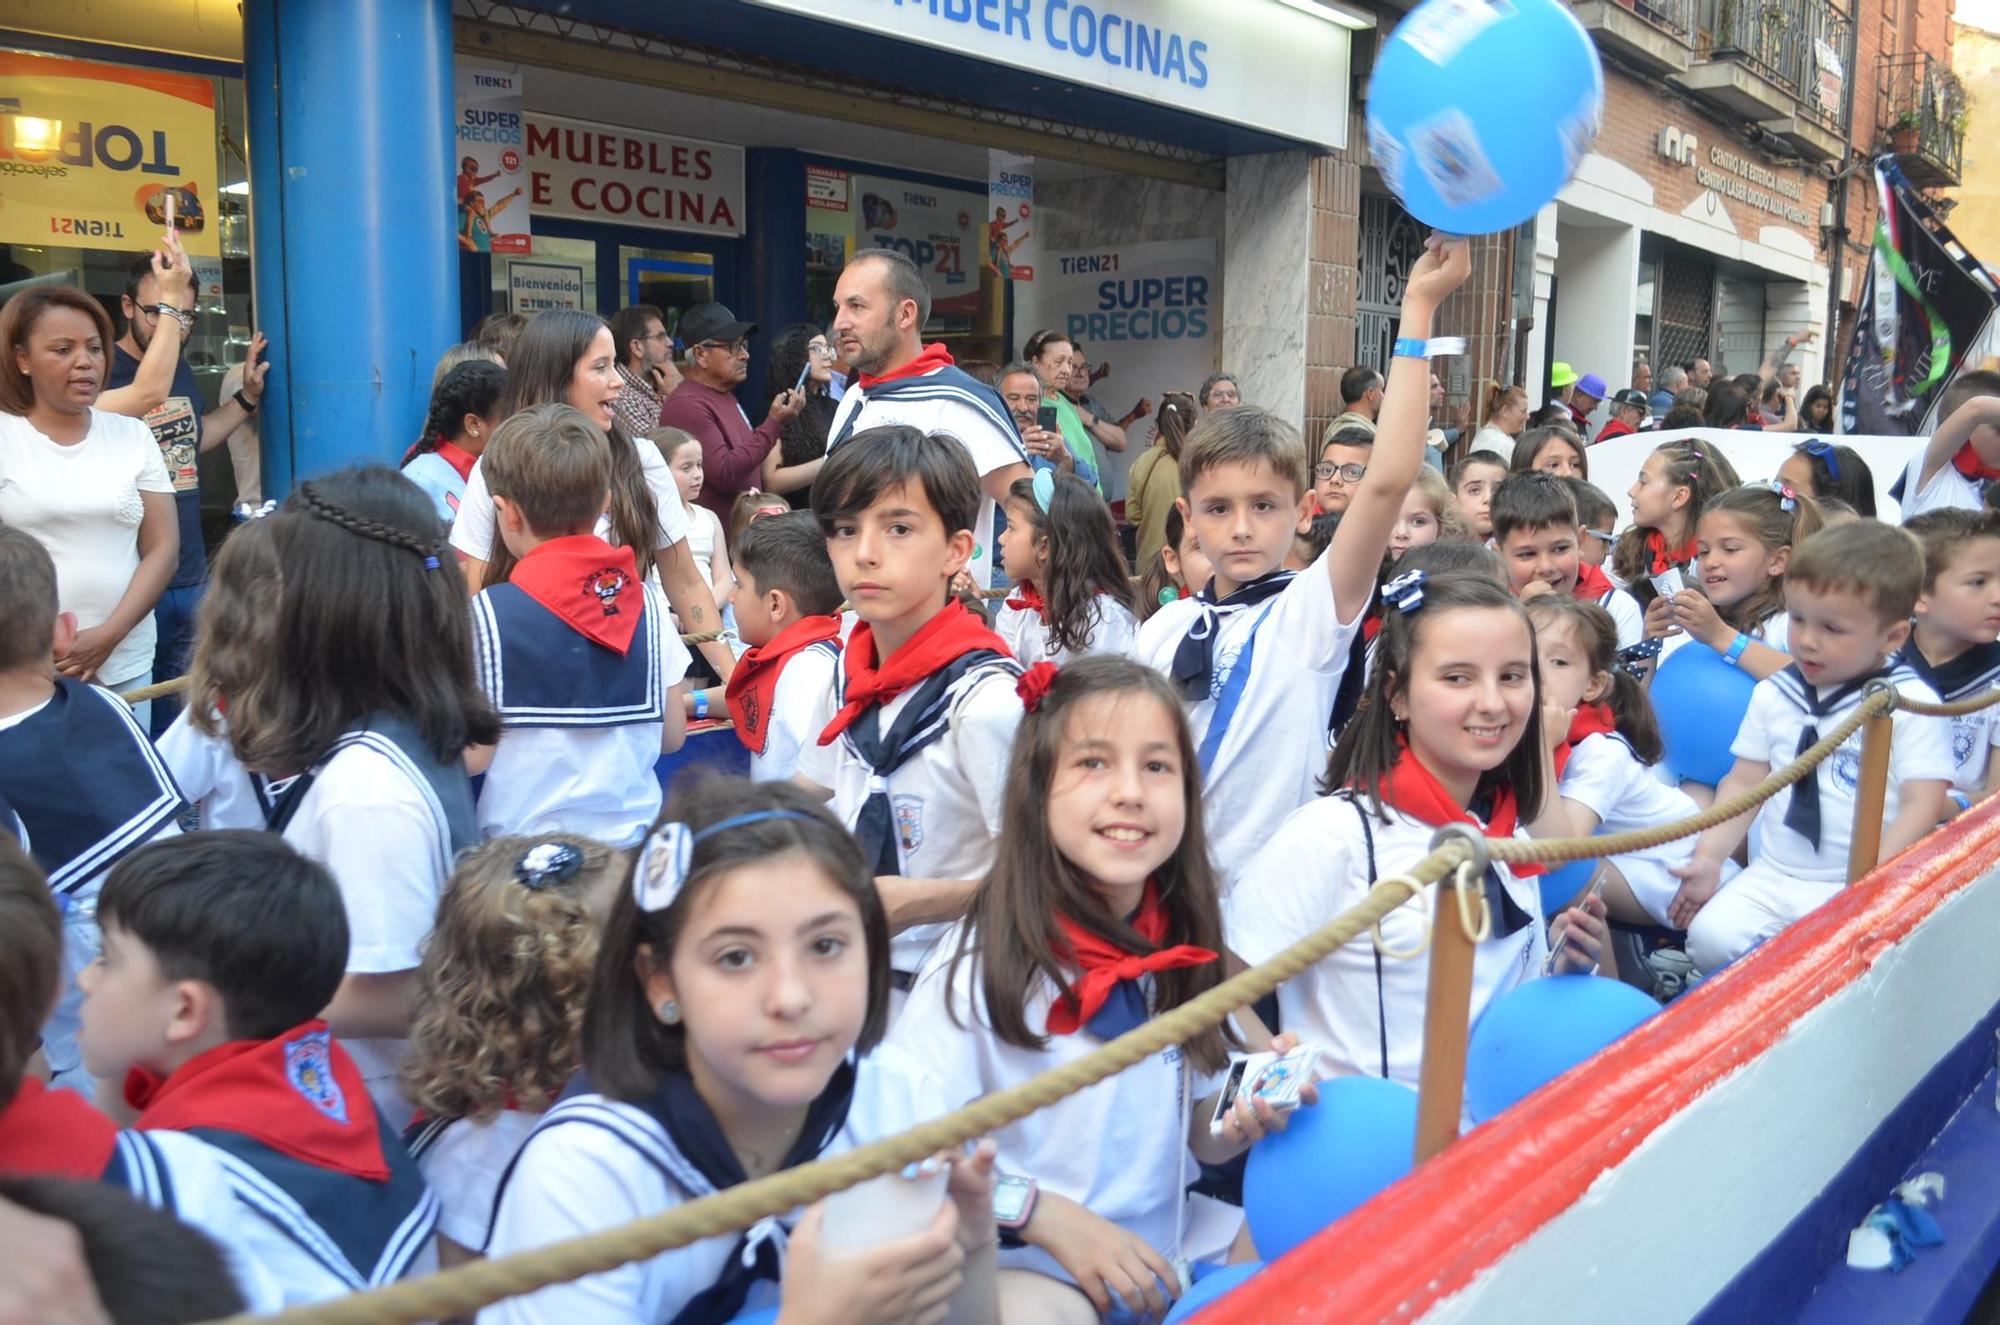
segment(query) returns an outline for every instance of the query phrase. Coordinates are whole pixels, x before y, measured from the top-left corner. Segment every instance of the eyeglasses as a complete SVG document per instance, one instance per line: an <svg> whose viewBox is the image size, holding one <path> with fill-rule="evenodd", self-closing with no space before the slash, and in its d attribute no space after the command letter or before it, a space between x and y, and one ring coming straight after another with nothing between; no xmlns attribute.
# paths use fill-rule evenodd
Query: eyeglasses
<svg viewBox="0 0 2000 1325"><path fill-rule="evenodd" d="M145 315L148 319L156 321L160 315L160 305L156 304L148 305L134 303L136 311Z"/></svg>
<svg viewBox="0 0 2000 1325"><path fill-rule="evenodd" d="M663 328L640 338L644 341L649 342L659 340L667 340L671 339L670 334Z"/></svg>
<svg viewBox="0 0 2000 1325"><path fill-rule="evenodd" d="M723 350L734 356L747 355L748 347L747 337L727 341L711 340L701 342L697 344L696 348L718 349Z"/></svg>
<svg viewBox="0 0 2000 1325"><path fill-rule="evenodd" d="M1582 533L1587 536L1595 538L1609 544L1615 541L1616 536L1614 532L1601 530L1586 526L1582 528Z"/></svg>
<svg viewBox="0 0 2000 1325"><path fill-rule="evenodd" d="M1337 477L1347 483L1359 483L1366 473L1366 467L1356 463L1337 465L1330 463L1319 463L1314 470L1315 478L1319 481L1329 481Z"/></svg>
<svg viewBox="0 0 2000 1325"><path fill-rule="evenodd" d="M829 345L822 343L810 343L807 347L808 354L814 357L830 357L833 352Z"/></svg>

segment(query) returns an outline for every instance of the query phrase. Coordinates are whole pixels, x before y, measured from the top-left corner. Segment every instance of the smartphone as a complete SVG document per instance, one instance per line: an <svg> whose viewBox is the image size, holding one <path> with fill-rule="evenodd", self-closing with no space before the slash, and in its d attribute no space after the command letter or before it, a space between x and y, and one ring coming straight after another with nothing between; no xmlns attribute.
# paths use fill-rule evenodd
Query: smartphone
<svg viewBox="0 0 2000 1325"><path fill-rule="evenodd" d="M809 355L807 363L803 367L792 389L795 393L802 391L811 371L812 363Z"/></svg>
<svg viewBox="0 0 2000 1325"><path fill-rule="evenodd" d="M1239 1095L1247 1092L1254 1098L1262 1098L1280 1113L1288 1113L1300 1106L1303 1088L1317 1078L1324 1051L1313 1045L1300 1045L1282 1055L1271 1052L1250 1055L1231 1064L1210 1122L1210 1134L1220 1136Z"/></svg>
<svg viewBox="0 0 2000 1325"><path fill-rule="evenodd" d="M1036 419L1037 427L1046 432L1059 432L1059 420L1057 406L1046 404L1038 407Z"/></svg>
<svg viewBox="0 0 2000 1325"><path fill-rule="evenodd" d="M1595 871L1591 885L1584 896L1565 910L1583 906L1591 898L1601 896L1610 875L1601 862ZM1568 929L1560 940L1552 946L1544 965L1543 976L1554 974L1556 962L1568 945L1573 929Z"/></svg>

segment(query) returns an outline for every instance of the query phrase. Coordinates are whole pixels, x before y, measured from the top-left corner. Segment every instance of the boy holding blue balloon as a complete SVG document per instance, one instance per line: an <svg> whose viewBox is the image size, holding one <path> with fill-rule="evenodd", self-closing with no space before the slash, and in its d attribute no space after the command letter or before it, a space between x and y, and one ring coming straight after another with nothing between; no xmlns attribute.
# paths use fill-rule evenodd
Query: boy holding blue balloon
<svg viewBox="0 0 2000 1325"><path fill-rule="evenodd" d="M1872 680L1891 680L1904 698L1936 703L1936 691L1897 659L1924 583L1923 550L1909 533L1877 521L1854 521L1820 532L1796 549L1784 577L1793 665L1757 683L1732 749L1736 762L1716 790L1718 802L1736 796L1794 760L1855 712ZM1672 923L1688 930L1687 950L1699 970L1712 972L1758 945L1838 892L1846 882L1860 766L1859 730L1805 779L1771 797L1755 815L1756 853L1750 865L1725 882L1721 868L1754 826L1749 813L1704 832L1689 864L1674 871L1684 882L1668 909ZM1894 726L1880 851L1887 860L1939 823L1954 770L1949 720L1897 711Z"/></svg>

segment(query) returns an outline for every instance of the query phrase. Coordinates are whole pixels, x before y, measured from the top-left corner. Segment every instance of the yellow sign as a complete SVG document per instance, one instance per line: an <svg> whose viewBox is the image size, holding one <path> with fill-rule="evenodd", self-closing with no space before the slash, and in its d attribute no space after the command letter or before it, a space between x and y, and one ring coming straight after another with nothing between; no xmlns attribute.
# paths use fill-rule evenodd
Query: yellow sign
<svg viewBox="0 0 2000 1325"><path fill-rule="evenodd" d="M200 76L0 51L0 243L140 251L153 247L170 219L190 255L219 258L215 100L213 81Z"/></svg>

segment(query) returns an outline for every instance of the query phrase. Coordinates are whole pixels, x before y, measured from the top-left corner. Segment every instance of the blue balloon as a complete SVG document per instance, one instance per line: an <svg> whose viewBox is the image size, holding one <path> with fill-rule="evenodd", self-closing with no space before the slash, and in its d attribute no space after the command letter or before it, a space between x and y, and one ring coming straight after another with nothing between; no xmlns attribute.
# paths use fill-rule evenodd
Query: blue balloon
<svg viewBox="0 0 2000 1325"><path fill-rule="evenodd" d="M1588 886L1600 861L1596 858L1588 858L1555 868L1540 877L1540 892L1544 916L1551 919L1562 910Z"/></svg>
<svg viewBox="0 0 2000 1325"><path fill-rule="evenodd" d="M1221 1268L1200 1277L1175 1304L1165 1318L1165 1325L1175 1325L1195 1315L1200 1309L1236 1288L1264 1267L1261 1262L1250 1262Z"/></svg>
<svg viewBox="0 0 2000 1325"><path fill-rule="evenodd" d="M1756 679L1738 667L1730 666L1714 649L1691 640L1669 655L1656 671L1649 692L1665 745L1665 765L1680 778L1711 786L1717 785L1735 764L1730 749L1749 704Z"/></svg>
<svg viewBox="0 0 2000 1325"><path fill-rule="evenodd" d="M1284 1254L1411 1171L1416 1132L1417 1094L1406 1086L1380 1078L1351 1076L1319 1083L1320 1103L1295 1110L1286 1129L1251 1147L1244 1177L1244 1205L1255 1248L1268 1262Z"/></svg>
<svg viewBox="0 0 2000 1325"><path fill-rule="evenodd" d="M1381 175L1414 217L1438 230L1460 235L1500 233L1534 217L1570 180L1597 135L1604 107L1604 77L1595 45L1566 7L1555 0L1516 0L1504 5L1482 0L1425 0L1404 19L1383 43L1372 74L1366 119L1371 154Z"/></svg>
<svg viewBox="0 0 2000 1325"><path fill-rule="evenodd" d="M1497 999L1473 1027L1468 1047L1465 1081L1467 1109L1475 1121L1484 1122L1610 1044L1660 1009L1652 997L1618 980L1594 975L1560 975L1532 980Z"/></svg>

